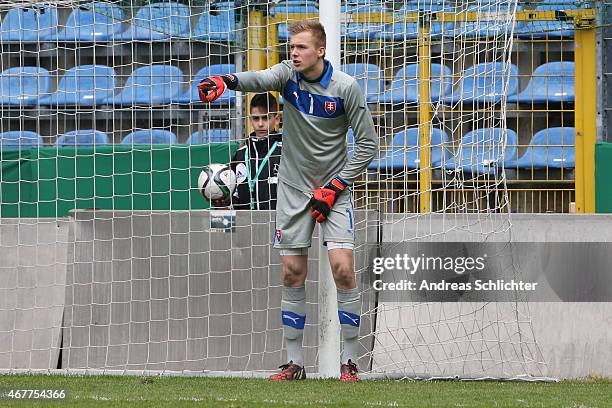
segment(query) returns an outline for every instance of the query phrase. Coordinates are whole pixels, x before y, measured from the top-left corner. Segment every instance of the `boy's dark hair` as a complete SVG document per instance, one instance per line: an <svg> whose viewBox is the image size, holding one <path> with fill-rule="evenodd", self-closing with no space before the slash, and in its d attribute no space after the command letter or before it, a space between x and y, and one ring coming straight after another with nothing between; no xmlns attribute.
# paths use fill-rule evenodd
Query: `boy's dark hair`
<svg viewBox="0 0 612 408"><path fill-rule="evenodd" d="M250 108L251 110L256 107L260 108L268 113L278 113L278 102L274 95L270 93L261 93L254 96L251 101Z"/></svg>

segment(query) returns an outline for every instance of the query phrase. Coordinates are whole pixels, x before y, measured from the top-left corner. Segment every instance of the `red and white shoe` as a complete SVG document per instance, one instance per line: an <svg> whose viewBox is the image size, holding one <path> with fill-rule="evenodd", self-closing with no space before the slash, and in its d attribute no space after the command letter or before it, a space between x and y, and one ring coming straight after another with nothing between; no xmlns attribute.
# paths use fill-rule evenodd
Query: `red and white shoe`
<svg viewBox="0 0 612 408"><path fill-rule="evenodd" d="M341 364L341 371L340 382L356 382L360 381L359 379L357 365L349 359L347 364Z"/></svg>
<svg viewBox="0 0 612 408"><path fill-rule="evenodd" d="M269 377L269 381L283 381L302 380L306 378L306 375L304 367L293 363L293 360L288 363L280 366L281 371Z"/></svg>

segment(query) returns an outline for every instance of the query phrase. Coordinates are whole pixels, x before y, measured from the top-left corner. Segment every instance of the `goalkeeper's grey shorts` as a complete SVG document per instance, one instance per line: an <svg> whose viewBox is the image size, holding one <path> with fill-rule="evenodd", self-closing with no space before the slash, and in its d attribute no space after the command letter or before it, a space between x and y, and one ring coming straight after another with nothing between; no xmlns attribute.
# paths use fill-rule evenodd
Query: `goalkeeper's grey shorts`
<svg viewBox="0 0 612 408"><path fill-rule="evenodd" d="M277 192L276 221L276 227L273 239L274 247L282 249L307 248L311 246L311 239L316 223L311 214L311 209L309 205L311 194L303 192L279 180ZM324 245L328 242L354 244L354 220L353 199L351 191L349 187L336 197L336 201L327 219L321 223Z"/></svg>

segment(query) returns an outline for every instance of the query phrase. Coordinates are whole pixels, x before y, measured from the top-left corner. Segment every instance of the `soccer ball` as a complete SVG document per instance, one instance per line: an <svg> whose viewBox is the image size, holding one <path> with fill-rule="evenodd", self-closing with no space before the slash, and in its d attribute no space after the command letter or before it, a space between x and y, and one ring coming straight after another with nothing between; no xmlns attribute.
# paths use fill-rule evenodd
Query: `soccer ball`
<svg viewBox="0 0 612 408"><path fill-rule="evenodd" d="M202 170L198 178L198 188L202 195L209 201L220 199L228 200L232 195L236 187L236 175L232 169L227 165L223 164L211 164L203 170Z"/></svg>

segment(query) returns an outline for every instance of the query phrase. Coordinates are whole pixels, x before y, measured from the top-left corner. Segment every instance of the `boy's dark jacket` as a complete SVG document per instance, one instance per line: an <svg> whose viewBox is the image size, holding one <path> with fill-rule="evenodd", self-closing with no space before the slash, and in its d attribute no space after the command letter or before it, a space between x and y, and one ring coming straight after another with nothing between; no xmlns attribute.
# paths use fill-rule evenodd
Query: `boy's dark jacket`
<svg viewBox="0 0 612 408"><path fill-rule="evenodd" d="M259 210L272 210L276 209L277 190L278 180L278 171L280 163L282 146L281 134L275 133L263 138L257 139L254 131L247 140L245 144L238 149L234 155L231 162L231 167L236 174L237 182L237 186L232 199L233 208L238 210L243 209L250 209L252 199L252 209ZM277 141L276 148L264 166L253 188L252 197L249 190L246 172L245 155L247 148L250 165L251 180L255 181L255 176L262 162L274 144Z"/></svg>

